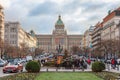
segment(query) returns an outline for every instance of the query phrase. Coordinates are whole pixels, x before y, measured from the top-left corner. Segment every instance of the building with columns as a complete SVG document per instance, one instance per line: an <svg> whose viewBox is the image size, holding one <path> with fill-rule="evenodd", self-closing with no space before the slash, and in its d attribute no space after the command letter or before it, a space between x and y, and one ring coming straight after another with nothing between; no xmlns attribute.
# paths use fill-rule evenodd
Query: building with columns
<svg viewBox="0 0 120 80"><path fill-rule="evenodd" d="M0 4L0 40L3 41L4 41L4 17L3 8Z"/></svg>
<svg viewBox="0 0 120 80"><path fill-rule="evenodd" d="M61 16L59 16L57 22L55 24L55 28L52 33L53 34L45 35L40 34L36 35L38 42L38 47L42 49L46 52L50 52L57 53L57 52L56 48L57 49L60 47L62 50L62 54L63 52L66 48L69 52L71 49L71 47L76 46L81 47L81 43L82 35L68 35L66 29L65 31L65 26L62 20L61 21Z"/></svg>

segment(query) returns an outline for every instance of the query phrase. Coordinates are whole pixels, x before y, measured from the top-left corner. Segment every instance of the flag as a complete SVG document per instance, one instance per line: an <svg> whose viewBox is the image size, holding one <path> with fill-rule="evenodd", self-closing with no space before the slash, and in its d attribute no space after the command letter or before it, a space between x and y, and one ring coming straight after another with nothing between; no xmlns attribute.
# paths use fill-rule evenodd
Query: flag
<svg viewBox="0 0 120 80"><path fill-rule="evenodd" d="M59 44L59 38L55 38L55 43L58 44Z"/></svg>
<svg viewBox="0 0 120 80"><path fill-rule="evenodd" d="M64 38L61 38L60 41L61 44L64 44Z"/></svg>
<svg viewBox="0 0 120 80"><path fill-rule="evenodd" d="M92 48L92 43L90 43L89 47Z"/></svg>

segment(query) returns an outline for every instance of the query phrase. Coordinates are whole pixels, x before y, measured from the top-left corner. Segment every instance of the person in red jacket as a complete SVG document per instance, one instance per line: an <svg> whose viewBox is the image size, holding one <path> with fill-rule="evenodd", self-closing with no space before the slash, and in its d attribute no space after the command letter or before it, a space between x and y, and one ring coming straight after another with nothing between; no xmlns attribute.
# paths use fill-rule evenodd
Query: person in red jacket
<svg viewBox="0 0 120 80"><path fill-rule="evenodd" d="M115 61L114 57L111 61L111 65L113 69L115 68L114 64L115 66Z"/></svg>
<svg viewBox="0 0 120 80"><path fill-rule="evenodd" d="M87 62L90 66L91 62L90 58L88 58Z"/></svg>

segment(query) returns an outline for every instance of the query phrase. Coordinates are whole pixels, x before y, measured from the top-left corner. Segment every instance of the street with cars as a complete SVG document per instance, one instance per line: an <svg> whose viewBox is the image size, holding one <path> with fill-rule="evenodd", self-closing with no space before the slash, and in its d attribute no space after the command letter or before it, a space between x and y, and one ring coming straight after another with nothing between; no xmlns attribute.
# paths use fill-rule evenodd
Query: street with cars
<svg viewBox="0 0 120 80"><path fill-rule="evenodd" d="M6 60L0 59L0 77L11 75L13 75L17 73L25 72L26 71L25 69L25 65L26 65L28 61L35 60L39 60L41 64L42 68L41 66L41 71L45 71L46 69L46 67L44 67L43 64L49 62L47 61L52 61L53 59L57 59L55 58L57 57L52 54L43 54L45 55L40 55L33 58L32 56L28 56L25 58L20 58L8 59ZM62 69L63 71L69 69L73 69L73 64L76 70L80 70L83 67L80 66L83 66L84 69L87 70L91 70L91 64L95 62L96 61L100 61L104 63L105 63L106 69L108 71L114 70L119 71L120 69L120 63L119 65L120 59L107 59L109 60L94 58L88 58L84 56L71 55L73 56L66 58L62 64L62 65L58 66L61 67L63 68L59 68L57 69ZM57 66L53 67L52 69L51 72L53 69L53 72L55 68L56 69L55 67L59 67ZM72 60L73 60L72 64L71 64L68 63ZM70 65L67 65L65 64L69 64ZM114 65L113 63L114 60ZM50 67L47 67L47 69L48 68ZM52 68L49 69L50 70Z"/></svg>
<svg viewBox="0 0 120 80"><path fill-rule="evenodd" d="M7 61L2 59L0 59L1 60L0 63L1 64L0 67L0 77L11 75L14 75L16 73L25 72L26 70L25 71L25 66L27 62L23 59L24 60L17 58L13 59L8 59Z"/></svg>

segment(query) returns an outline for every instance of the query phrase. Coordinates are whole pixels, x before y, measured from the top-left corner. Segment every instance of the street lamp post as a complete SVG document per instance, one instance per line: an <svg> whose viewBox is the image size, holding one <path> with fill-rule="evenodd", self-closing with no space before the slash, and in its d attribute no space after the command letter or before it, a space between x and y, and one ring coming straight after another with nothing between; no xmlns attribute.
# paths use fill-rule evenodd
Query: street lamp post
<svg viewBox="0 0 120 80"><path fill-rule="evenodd" d="M59 44L60 45L56 47L57 52L58 52L57 56L59 56L59 53L60 55L63 49L63 47ZM60 67L60 57L57 57L57 66L56 71L58 71L58 67Z"/></svg>
<svg viewBox="0 0 120 80"><path fill-rule="evenodd" d="M48 51L47 51L49 54L49 41L48 44Z"/></svg>
<svg viewBox="0 0 120 80"><path fill-rule="evenodd" d="M117 26L119 29L119 35L118 44L120 45L120 20ZM120 54L120 46L118 51Z"/></svg>
<svg viewBox="0 0 120 80"><path fill-rule="evenodd" d="M59 55L62 51L63 49L63 48L59 43L59 46L56 47L56 49Z"/></svg>

